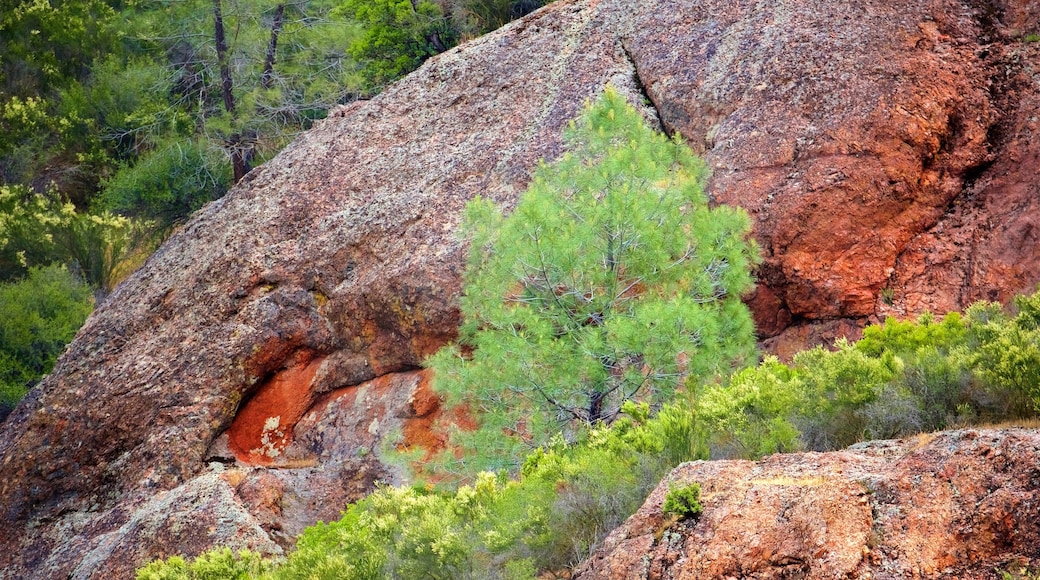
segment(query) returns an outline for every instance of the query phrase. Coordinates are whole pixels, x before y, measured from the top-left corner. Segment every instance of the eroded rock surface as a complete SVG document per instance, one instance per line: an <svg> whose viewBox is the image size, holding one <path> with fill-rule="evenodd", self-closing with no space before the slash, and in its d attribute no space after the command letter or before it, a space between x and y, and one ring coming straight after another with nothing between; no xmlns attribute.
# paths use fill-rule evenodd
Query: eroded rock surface
<svg viewBox="0 0 1040 580"><path fill-rule="evenodd" d="M998 570L1016 571L1040 563L1040 471L1040 435L1034 430L967 430L859 445L843 452L776 455L758 462L736 461L697 462L680 465L657 487L640 510L613 533L575 575L580 579L774 578L998 578ZM702 487L703 514L697 519L678 520L661 510L669 488L696 482Z"/></svg>
<svg viewBox="0 0 1040 580"><path fill-rule="evenodd" d="M398 478L378 457L392 433L437 446L427 427L437 411L417 370L423 358L455 335L463 244L453 236L465 201L481 194L509 208L524 188L537 161L560 155L562 129L605 84L612 83L660 127L680 134L706 157L715 174L708 188L712 200L747 207L765 256L752 306L763 337L778 352L852 332L878 316L957 308L978 297L1004 298L1040 280L1036 232L1040 43L1023 42L1025 32L1040 30L1040 14L1031 0L780 1L559 0L544 10L440 56L374 99L341 108L224 197L201 211L93 314L53 371L3 425L0 434L0 569L6 578L121 577L151 557L172 551L193 555L215 544L285 550L301 526L331 516L377 481ZM235 513L240 526L177 526L179 506L203 506ZM162 519L149 515L160 496L172 498Z"/></svg>

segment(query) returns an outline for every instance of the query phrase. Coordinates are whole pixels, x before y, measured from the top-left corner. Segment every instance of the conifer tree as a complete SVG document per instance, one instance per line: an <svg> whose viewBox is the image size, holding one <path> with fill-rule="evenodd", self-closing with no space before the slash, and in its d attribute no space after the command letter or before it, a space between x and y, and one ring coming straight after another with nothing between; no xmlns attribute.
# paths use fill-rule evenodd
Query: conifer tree
<svg viewBox="0 0 1040 580"><path fill-rule="evenodd" d="M739 297L754 285L750 272L758 253L749 237L750 221L742 210L723 206L709 208L702 188L707 168L678 138L671 139L648 128L640 114L610 87L565 131L566 154L553 164L541 164L513 213L506 217L490 201L477 199L467 205L463 230L471 241L461 301L463 324L457 344L442 349L427 362L434 371L434 386L450 406L465 405L481 424L475 432L454 431L452 443L474 452L465 454L464 472L509 466L527 448L542 446L560 433L568 441L578 440L588 427L616 419L625 401L636 400L659 404L669 399L684 380L700 381L754 359L753 321Z"/></svg>

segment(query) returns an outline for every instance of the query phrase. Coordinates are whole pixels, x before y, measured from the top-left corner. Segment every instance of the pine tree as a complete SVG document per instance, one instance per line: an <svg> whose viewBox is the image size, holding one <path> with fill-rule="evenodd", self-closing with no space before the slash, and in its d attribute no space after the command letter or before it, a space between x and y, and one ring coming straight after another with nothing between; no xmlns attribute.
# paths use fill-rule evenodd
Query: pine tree
<svg viewBox="0 0 1040 580"><path fill-rule="evenodd" d="M749 235L750 223L744 211L724 206L709 208L702 188L707 168L679 139L671 139L648 128L639 113L610 87L564 134L567 151L556 163L540 165L513 213L506 217L489 201L476 199L467 206L463 230L471 242L461 301L463 324L457 344L442 349L427 362L434 371L434 386L450 406L465 405L481 424L475 432L454 431L451 442L466 449L464 472L509 466L527 448L542 446L560 433L567 442L579 439L588 427L616 419L625 401L636 400L659 404L669 399L684 380L701 381L753 360L753 321L739 297L753 286L750 269L758 257Z"/></svg>

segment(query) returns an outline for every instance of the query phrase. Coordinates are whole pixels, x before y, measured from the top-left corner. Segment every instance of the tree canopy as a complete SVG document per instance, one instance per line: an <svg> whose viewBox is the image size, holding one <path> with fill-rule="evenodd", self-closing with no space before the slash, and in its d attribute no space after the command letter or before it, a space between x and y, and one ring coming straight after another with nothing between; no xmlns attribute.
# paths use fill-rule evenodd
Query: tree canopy
<svg viewBox="0 0 1040 580"><path fill-rule="evenodd" d="M461 306L464 321L457 344L443 349L429 360L436 390L452 405L466 405L482 425L475 433L455 432L452 441L475 452L473 468L502 467L521 455L521 448L542 446L558 433L573 441L590 425L612 422L628 400L648 401L656 405L668 400L685 379L699 381L753 360L754 336L751 316L739 297L753 286L750 269L757 259L755 244L748 238L750 222L743 210L722 206L709 209L703 190L706 167L681 141L650 130L639 113L609 87L564 134L567 151L556 163L540 165L514 211L507 218L489 201L478 199L468 205L463 229L471 241Z"/></svg>

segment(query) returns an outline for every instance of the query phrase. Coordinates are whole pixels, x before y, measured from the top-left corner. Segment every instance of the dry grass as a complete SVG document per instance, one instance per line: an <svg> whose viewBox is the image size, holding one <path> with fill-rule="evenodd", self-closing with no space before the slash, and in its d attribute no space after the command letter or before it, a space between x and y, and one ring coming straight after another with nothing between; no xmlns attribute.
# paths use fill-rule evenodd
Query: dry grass
<svg viewBox="0 0 1040 580"><path fill-rule="evenodd" d="M811 487L822 485L828 481L827 478L818 476L804 477L793 477L779 476L770 478L756 479L751 481L751 485L772 486L788 486Z"/></svg>
<svg viewBox="0 0 1040 580"><path fill-rule="evenodd" d="M980 429L1006 429L1013 428L1040 429L1040 417L1032 417L1030 418L1011 419L997 423L980 424L971 426L971 428Z"/></svg>

